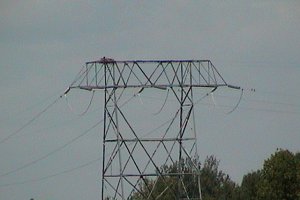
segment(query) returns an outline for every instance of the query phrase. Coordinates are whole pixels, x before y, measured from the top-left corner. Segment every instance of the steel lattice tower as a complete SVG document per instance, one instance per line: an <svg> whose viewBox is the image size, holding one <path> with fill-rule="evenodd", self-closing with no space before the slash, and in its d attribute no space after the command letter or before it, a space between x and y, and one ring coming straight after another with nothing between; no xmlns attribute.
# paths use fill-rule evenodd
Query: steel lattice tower
<svg viewBox="0 0 300 200"><path fill-rule="evenodd" d="M104 58L100 60L87 62L83 71L79 74L79 78L69 88L77 88L87 90L104 90L104 122L102 135L103 139L102 184L102 200L109 196L113 199L130 199L134 193L140 193L143 199L159 199L159 195L161 195L169 189L173 195L174 199L201 199L200 174L200 167L198 166L197 141L197 136L194 118L194 95L193 90L199 88L209 88L213 91L219 87L228 87L236 89L240 88L227 84L210 60L136 60L116 61L112 59ZM122 107L121 101L124 91L135 87L138 91L135 95L141 94L143 90L150 88L170 91L178 105L174 113L169 114L172 116L164 130L159 132L158 136L145 138L132 124L128 116L135 114L133 113L126 113ZM159 179L166 188L160 188L161 194L155 196L153 192ZM170 164L177 166L177 169L173 172L167 172L160 166ZM192 186L183 181L184 176L194 179L197 184ZM167 184L167 177L174 177L176 188ZM186 171L182 163L187 162L192 170ZM189 193L191 187L196 187L198 192L194 194ZM144 191L147 191L147 193L141 191L141 185L145 186ZM153 182L150 184L149 180L158 180ZM190 126L192 131L187 131Z"/></svg>

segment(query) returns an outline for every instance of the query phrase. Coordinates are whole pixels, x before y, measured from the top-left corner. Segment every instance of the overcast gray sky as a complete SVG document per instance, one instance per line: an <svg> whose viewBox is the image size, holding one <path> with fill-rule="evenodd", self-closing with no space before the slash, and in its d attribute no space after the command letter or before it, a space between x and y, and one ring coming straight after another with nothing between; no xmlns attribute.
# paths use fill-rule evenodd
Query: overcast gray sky
<svg viewBox="0 0 300 200"><path fill-rule="evenodd" d="M300 83L300 25L300 1L202 1L75 1L55 0L51 1L33 0L1 0L0 7L0 141L15 132L57 98L71 82L84 63L105 56L118 59L210 59L228 82L246 88L256 88L256 93L246 92L238 109L230 115L223 114L234 106L239 97L239 93L226 90L215 92L215 106L210 97L196 107L196 111L199 134L199 153L202 160L208 155L214 154L221 162L220 167L239 183L245 173L262 167L263 161L278 148L286 148L294 152L299 151L300 135L300 91L298 87ZM60 100L43 115L27 127L0 144L0 199L100 199L100 161L93 162L85 167L79 167L101 157L101 125L67 147L21 170L16 169L44 156L81 134L102 118L102 99L100 94L96 94L90 112L81 118L77 116L69 110L65 100ZM69 97L75 110L80 111L85 109L91 94L87 92L78 92ZM68 173L62 173L75 167L81 168ZM147 103L147 96L143 96L143 101ZM59 173L51 178L47 177ZM41 180L36 182L27 180Z"/></svg>

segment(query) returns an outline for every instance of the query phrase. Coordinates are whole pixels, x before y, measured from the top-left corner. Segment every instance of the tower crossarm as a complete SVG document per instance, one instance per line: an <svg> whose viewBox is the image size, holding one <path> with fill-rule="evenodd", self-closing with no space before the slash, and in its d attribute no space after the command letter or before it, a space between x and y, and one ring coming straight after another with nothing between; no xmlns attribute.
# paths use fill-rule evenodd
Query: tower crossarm
<svg viewBox="0 0 300 200"><path fill-rule="evenodd" d="M224 79L210 60L131 60L117 61L107 58L103 58L100 60L87 62L78 77L69 88L76 88L88 90L122 88L155 88L162 89L178 87L184 88L185 87L209 87L214 88L222 86L226 86L239 89L239 87L228 85Z"/></svg>

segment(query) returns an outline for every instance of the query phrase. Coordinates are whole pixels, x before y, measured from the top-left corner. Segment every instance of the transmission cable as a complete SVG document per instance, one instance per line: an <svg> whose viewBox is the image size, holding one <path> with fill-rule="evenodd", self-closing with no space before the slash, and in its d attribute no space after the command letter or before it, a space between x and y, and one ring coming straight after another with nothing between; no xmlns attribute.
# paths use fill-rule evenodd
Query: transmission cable
<svg viewBox="0 0 300 200"><path fill-rule="evenodd" d="M241 93L238 101L234 108L230 111L225 114L230 114L235 111L238 107L242 99L243 95L243 89L241 89Z"/></svg>
<svg viewBox="0 0 300 200"><path fill-rule="evenodd" d="M237 103L232 110L226 113L227 114L229 114L235 111L240 104L241 103L244 91L244 89L241 89L241 94L239 99Z"/></svg>
<svg viewBox="0 0 300 200"><path fill-rule="evenodd" d="M99 121L94 125L79 135L65 143L61 146L46 154L38 158L37 159L24 164L21 166L17 168L2 174L0 174L0 177L3 177L14 173L20 171L33 165L37 163L42 160L43 160L56 153L62 150L68 146L73 143L77 140L86 135L97 126L105 120L103 119L102 119ZM124 106L133 99L136 95L135 93L134 95L122 104L119 106L122 107Z"/></svg>
<svg viewBox="0 0 300 200"><path fill-rule="evenodd" d="M167 92L163 105L161 107L157 112L153 113L153 115L158 115L163 109L166 104L168 97L169 93L169 89L168 88Z"/></svg>
<svg viewBox="0 0 300 200"><path fill-rule="evenodd" d="M77 140L82 137L86 135L93 129L99 125L103 120L103 119L99 121L94 125L85 131L81 134L77 136L61 146L52 151L37 159L27 163L13 170L7 172L0 175L0 177L3 177L14 173L24 169L35 164L40 161L45 159L59 151L65 148L76 141Z"/></svg>
<svg viewBox="0 0 300 200"><path fill-rule="evenodd" d="M68 100L67 94L64 95L65 99L69 109L75 114L79 116L81 116L85 115L88 111L92 103L94 97L95 91L94 89L88 105L85 110L81 113L79 113L75 112L75 111L71 105Z"/></svg>
<svg viewBox="0 0 300 200"><path fill-rule="evenodd" d="M215 88L214 88L209 92L205 94L197 100L194 104L195 105L199 103L201 102L199 101L201 101L205 98L211 94L218 89L217 88L216 86Z"/></svg>
<svg viewBox="0 0 300 200"><path fill-rule="evenodd" d="M41 116L55 104L56 104L61 97L60 95L59 97L52 102L44 109L40 112L35 115L35 116L22 126L18 129L7 136L0 141L0 145L1 144L5 142L15 135L17 135L19 133L31 124Z"/></svg>
<svg viewBox="0 0 300 200"><path fill-rule="evenodd" d="M84 72L83 72L85 68L85 66L83 65L80 71L79 71L70 85L71 86L72 86L83 76Z"/></svg>
<svg viewBox="0 0 300 200"><path fill-rule="evenodd" d="M91 160L85 163L69 169L38 178L23 181L19 182L9 183L0 185L0 187L4 187L18 185L22 185L28 183L32 183L41 181L72 172L79 169L89 166L95 163L100 160L103 157L99 157L99 158ZM23 164L23 168L16 169L1 175L0 176L1 177L14 173L30 166L46 158L71 144L71 140L69 142L62 146L57 149L56 149L42 157L34 161L30 162L32 164L27 163L25 167ZM146 133L141 137L143 137L147 136L153 133L161 128L173 120L173 117L172 117L160 125ZM72 142L74 142L85 134L86 134L94 128L101 122L103 121L103 119L100 121L92 127L87 130L82 134L73 139ZM132 98L131 96L131 98L122 104L121 106L123 106L129 102ZM122 149L125 148L123 145ZM133 144L128 144L130 145L134 144L132 143Z"/></svg>
<svg viewBox="0 0 300 200"><path fill-rule="evenodd" d="M87 134L93 129L99 125L105 119L102 119L90 128L83 132L83 133L72 139L63 145L56 149L35 160L25 164L15 169L0 175L0 177L3 177L21 170L26 168L37 163L38 162L45 159L59 151L65 148L76 141L77 140ZM64 171L46 176L39 178L26 181L8 184L0 185L0 187L23 184L31 182L35 182L43 180L50 178L67 173L71 172L73 171L90 165L101 159L102 158L98 158L95 160L93 160L81 165L68 170L64 170ZM41 115L45 112L56 103L59 99L59 98L52 103L47 106L44 110L39 113L31 120L30 121L8 137L0 142L0 144L4 142L14 135L18 133L35 120ZM158 127L148 132L145 136L150 134L154 132L166 124L173 119L170 119ZM198 100L195 104L198 104L202 99L206 97L217 89L218 88L214 88L212 91L206 94ZM234 111L237 108L241 101L243 93L243 90L242 90L240 98L237 104L234 108L230 113ZM124 106L126 104L137 95L135 94L121 105L120 107ZM60 98L62 97L61 95Z"/></svg>
<svg viewBox="0 0 300 200"><path fill-rule="evenodd" d="M61 95L52 102L44 109L40 112L38 113L26 123L18 129L10 134L4 138L0 140L0 144L4 143L5 142L15 135L17 135L19 133L34 122L36 120L40 117L47 111L55 104L57 103L59 99L61 99L63 95ZM82 72L84 68L83 66L82 68L78 74L75 76L78 78L75 78L71 85L72 85L81 77L83 73ZM64 95L66 95L70 89L69 87L64 93Z"/></svg>
<svg viewBox="0 0 300 200"><path fill-rule="evenodd" d="M64 175L65 174L70 173L74 171L91 165L101 160L101 158L96 158L98 159L95 159L80 165L72 168L71 169L67 169L63 171L55 173L45 176L42 177L29 180L22 181L18 182L10 183L0 185L0 187L6 187L10 186L21 185L29 183L33 183L42 181L48 179L58 176Z"/></svg>
<svg viewBox="0 0 300 200"><path fill-rule="evenodd" d="M59 96L56 94L61 91L57 91L44 98L40 100L39 100L35 103L24 108L20 109L20 110L13 113L10 114L12 115L8 115L1 117L1 120L6 120L10 118L11 116L15 117L16 116L20 116L20 115L29 111L31 111L35 108L42 105L43 103L47 102L47 101L55 96Z"/></svg>
<svg viewBox="0 0 300 200"><path fill-rule="evenodd" d="M239 106L241 102L243 95L244 88L243 90L243 88L239 89L241 90L240 96L238 101L236 105L235 105L233 109L226 113L224 114L230 114L236 110ZM194 104L195 105L199 103L205 98L210 95L213 95L213 93L217 88L217 87L215 88L211 91L207 93L198 99ZM212 98L213 104L215 107L216 103L215 100L213 96L211 96Z"/></svg>

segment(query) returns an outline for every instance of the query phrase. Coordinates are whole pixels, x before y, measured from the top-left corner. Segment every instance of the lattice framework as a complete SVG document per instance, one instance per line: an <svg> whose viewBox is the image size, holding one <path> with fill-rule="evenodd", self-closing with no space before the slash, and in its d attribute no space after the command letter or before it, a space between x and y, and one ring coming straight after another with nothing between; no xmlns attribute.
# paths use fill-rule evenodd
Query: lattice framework
<svg viewBox="0 0 300 200"><path fill-rule="evenodd" d="M86 63L85 68L79 75L76 80L70 87L70 89L77 88L87 90L104 90L104 113L103 142L102 183L102 199L109 196L115 199L130 199L135 192L140 193L144 199L156 199L153 193L157 183L150 185L148 180L152 178L159 177L162 182L167 183L167 177L176 177L176 191L173 187L168 186L161 191L163 193L170 189L175 199L201 199L201 194L197 146L197 135L194 117L194 98L193 89L202 87L214 89L225 86L239 90L239 87L228 85L210 60L138 60L116 61L112 59L103 58L103 59ZM156 138L152 137L144 138L135 128L129 120L128 115L133 114L124 112L120 104L124 91L131 88L138 88L136 95L141 94L144 89L153 88L170 91L179 104L168 123L168 126ZM184 184L183 177L187 175L197 179L197 186L198 190L197 194L190 194L190 185ZM165 173L161 166L167 164L172 164L178 166L175 173ZM182 164L183 160L187 160L193 170L188 172L184 171ZM147 193L141 191L140 185L145 184ZM187 126L192 127L192 131L187 131Z"/></svg>

